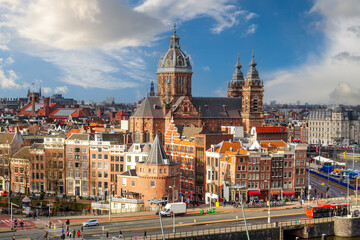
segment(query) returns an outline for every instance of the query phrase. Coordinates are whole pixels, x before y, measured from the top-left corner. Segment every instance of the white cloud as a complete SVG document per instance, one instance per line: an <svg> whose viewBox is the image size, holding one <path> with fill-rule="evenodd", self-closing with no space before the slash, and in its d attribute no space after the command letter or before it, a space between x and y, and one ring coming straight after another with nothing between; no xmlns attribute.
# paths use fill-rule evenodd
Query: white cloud
<svg viewBox="0 0 360 240"><path fill-rule="evenodd" d="M293 102L294 99L312 103L330 103L359 104L359 90L354 87L358 86L358 77L360 74L360 57L358 52L356 52L360 43L359 33L360 25L360 2L356 0L345 1L337 0L316 0L309 14L317 13L322 16L322 21L316 22L321 28L326 38L323 44L324 50L317 56L309 56L308 60L299 66L295 66L289 69L282 69L272 72L266 73L262 73L266 82L265 95L266 99L276 99L280 102Z"/></svg>
<svg viewBox="0 0 360 240"><path fill-rule="evenodd" d="M61 81L67 84L80 86L87 88L119 89L124 88L138 87L149 78L150 74L147 70L143 57L155 54L143 52L136 47L147 46L157 40L160 33L169 30L169 26L176 22L180 23L202 17L212 18L215 22L211 29L214 33L218 33L237 24L241 21L246 22L257 15L241 9L231 0L200 0L196 1L188 0L179 1L153 0L139 1L140 5L133 8L121 0L32 0L0 0L0 50L10 50L11 41L16 41L16 50L41 59L52 64L60 70L60 75L53 81ZM8 64L12 63L10 58Z"/></svg>
<svg viewBox="0 0 360 240"><path fill-rule="evenodd" d="M253 24L249 25L249 26L247 30L246 35L250 35L255 33L257 29L257 25L256 24Z"/></svg>
<svg viewBox="0 0 360 240"><path fill-rule="evenodd" d="M42 93L46 95L50 94L52 92L52 88L50 87L42 87Z"/></svg>
<svg viewBox="0 0 360 240"><path fill-rule="evenodd" d="M205 66L201 69L204 71L210 71L210 67L209 66Z"/></svg>
<svg viewBox="0 0 360 240"><path fill-rule="evenodd" d="M62 93L66 94L68 91L68 87L66 86L58 86L60 87L56 87L54 91L56 93Z"/></svg>
<svg viewBox="0 0 360 240"><path fill-rule="evenodd" d="M242 10L231 1L227 0L199 0L195 1L191 0L174 1L164 0L147 0L142 4L135 8L137 11L149 14L149 15L162 21L165 25L169 26L175 22L184 22L195 18L204 16L212 18L215 20L215 24L211 29L213 33L218 33L239 23L240 17L245 21L255 17L255 14L244 10Z"/></svg>
<svg viewBox="0 0 360 240"><path fill-rule="evenodd" d="M14 63L15 62L13 58L12 57L8 57L5 61L6 66L7 65L10 65Z"/></svg>

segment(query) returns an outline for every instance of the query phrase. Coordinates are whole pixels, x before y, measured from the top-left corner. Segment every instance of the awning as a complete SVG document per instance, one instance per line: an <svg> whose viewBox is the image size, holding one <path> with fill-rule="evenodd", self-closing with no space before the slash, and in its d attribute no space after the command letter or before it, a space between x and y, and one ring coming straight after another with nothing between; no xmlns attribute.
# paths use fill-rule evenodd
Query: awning
<svg viewBox="0 0 360 240"><path fill-rule="evenodd" d="M280 195L281 193L281 191L277 190L273 190L275 191L271 191L271 195Z"/></svg>
<svg viewBox="0 0 360 240"><path fill-rule="evenodd" d="M283 195L286 196L290 196L295 195L295 191L283 191Z"/></svg>
<svg viewBox="0 0 360 240"><path fill-rule="evenodd" d="M248 191L248 195L251 196L257 196L261 195L261 192L259 191Z"/></svg>

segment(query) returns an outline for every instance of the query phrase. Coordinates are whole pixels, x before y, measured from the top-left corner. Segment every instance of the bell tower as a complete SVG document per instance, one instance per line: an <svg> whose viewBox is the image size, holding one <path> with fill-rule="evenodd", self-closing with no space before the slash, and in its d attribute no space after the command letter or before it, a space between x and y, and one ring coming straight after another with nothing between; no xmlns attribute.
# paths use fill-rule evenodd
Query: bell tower
<svg viewBox="0 0 360 240"><path fill-rule="evenodd" d="M242 88L244 84L244 79L243 74L241 70L242 65L240 64L239 57L239 53L238 55L237 62L235 65L235 71L234 71L232 80L228 84L228 88L227 93L228 91L228 97L241 97L242 95Z"/></svg>
<svg viewBox="0 0 360 240"><path fill-rule="evenodd" d="M170 103L176 98L183 96L192 96L191 86L192 76L192 69L189 57L180 49L179 38L176 33L176 25L174 25L174 32L170 39L170 44L169 48L160 58L157 70L157 96L161 96L166 103Z"/></svg>
<svg viewBox="0 0 360 240"><path fill-rule="evenodd" d="M242 111L244 131L249 134L251 127L258 126L263 126L263 82L260 80L258 72L256 68L257 63L255 62L254 55L253 51L252 58L250 65L250 69L248 70L246 78L242 87Z"/></svg>

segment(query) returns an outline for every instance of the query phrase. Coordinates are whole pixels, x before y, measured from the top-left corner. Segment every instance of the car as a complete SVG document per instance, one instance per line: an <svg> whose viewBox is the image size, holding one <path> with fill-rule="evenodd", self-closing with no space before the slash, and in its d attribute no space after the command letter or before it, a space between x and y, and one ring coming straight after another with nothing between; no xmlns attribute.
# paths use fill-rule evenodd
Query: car
<svg viewBox="0 0 360 240"><path fill-rule="evenodd" d="M84 227L95 226L99 226L99 221L96 219L91 219L89 220L82 223L82 224Z"/></svg>

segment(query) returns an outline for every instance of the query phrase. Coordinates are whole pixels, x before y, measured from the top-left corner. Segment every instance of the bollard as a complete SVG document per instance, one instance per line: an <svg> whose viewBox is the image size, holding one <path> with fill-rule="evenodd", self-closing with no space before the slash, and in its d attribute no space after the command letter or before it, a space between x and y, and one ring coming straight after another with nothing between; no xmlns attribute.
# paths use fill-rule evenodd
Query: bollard
<svg viewBox="0 0 360 240"><path fill-rule="evenodd" d="M326 240L326 234L322 234L321 240Z"/></svg>

